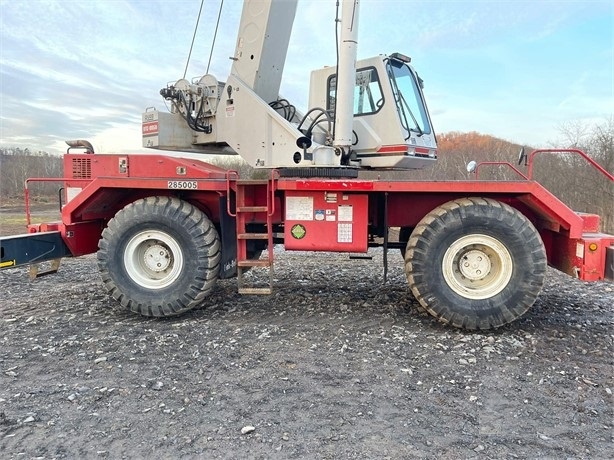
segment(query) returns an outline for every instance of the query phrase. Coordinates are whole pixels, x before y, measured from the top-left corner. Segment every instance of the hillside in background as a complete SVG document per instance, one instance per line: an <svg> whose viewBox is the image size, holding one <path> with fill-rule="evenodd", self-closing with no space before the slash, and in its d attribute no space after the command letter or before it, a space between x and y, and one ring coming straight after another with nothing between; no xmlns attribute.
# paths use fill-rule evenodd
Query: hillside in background
<svg viewBox="0 0 614 460"><path fill-rule="evenodd" d="M543 154L536 157L534 169L534 178L576 211L596 213L602 216L602 229L614 234L614 186L577 155L561 154ZM361 173L361 177L368 178L378 177L402 180L466 180L476 177L466 171L467 162L474 160L478 162L491 161L509 162L526 174L525 165L517 165L518 154L522 146L495 137L474 132L465 133L450 132L438 135L438 162L434 167L423 171L396 171L392 172L368 171ZM23 184L26 177L62 177L62 158L43 152L31 152L27 149L9 148L0 148L0 205L10 199L23 199ZM560 144L581 148L607 170L614 174L614 120L608 120L602 125L589 128L579 125L568 127L563 132L565 138ZM518 176L511 168L493 165L480 167L479 174L480 180L519 180ZM210 161L219 166L240 171L241 176L262 175L262 171L255 172L238 157L220 157ZM58 184L33 184L31 194L51 200L57 197ZM527 154L533 149L528 146L524 146Z"/></svg>

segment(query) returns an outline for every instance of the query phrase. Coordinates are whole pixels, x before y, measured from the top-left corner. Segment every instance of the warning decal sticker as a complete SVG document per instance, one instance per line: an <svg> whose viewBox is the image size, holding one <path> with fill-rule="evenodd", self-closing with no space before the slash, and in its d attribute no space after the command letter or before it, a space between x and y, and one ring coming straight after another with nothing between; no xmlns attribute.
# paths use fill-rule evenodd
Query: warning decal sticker
<svg viewBox="0 0 614 460"><path fill-rule="evenodd" d="M341 222L352 222L353 220L353 209L352 205L340 205L338 208L338 221Z"/></svg>
<svg viewBox="0 0 614 460"><path fill-rule="evenodd" d="M300 239L304 238L307 232L306 233L306 228L301 224L295 224L291 229L290 234L296 239Z"/></svg>
<svg viewBox="0 0 614 460"><path fill-rule="evenodd" d="M286 197L286 220L299 220L310 221L314 220L314 210L313 197Z"/></svg>
<svg viewBox="0 0 614 460"><path fill-rule="evenodd" d="M338 223L338 228L337 243L352 243L352 223Z"/></svg>

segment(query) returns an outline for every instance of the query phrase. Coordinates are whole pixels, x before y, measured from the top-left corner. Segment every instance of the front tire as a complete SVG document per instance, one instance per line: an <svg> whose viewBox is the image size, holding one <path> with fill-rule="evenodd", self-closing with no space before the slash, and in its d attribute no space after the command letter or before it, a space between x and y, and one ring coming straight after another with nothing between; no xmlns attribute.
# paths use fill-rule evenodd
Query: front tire
<svg viewBox="0 0 614 460"><path fill-rule="evenodd" d="M433 316L442 322L470 330L495 328L518 319L533 305L544 283L547 265L546 252L539 233L525 216L510 206L488 198L466 198L449 202L435 209L422 219L413 232L408 242L405 257L405 270L412 292L421 305Z"/></svg>
<svg viewBox="0 0 614 460"><path fill-rule="evenodd" d="M221 257L219 236L213 224L202 211L190 204L173 197L149 197L127 205L110 220L99 241L98 266L105 286L113 298L119 301L124 308L144 316L163 317L179 315L199 305L212 290L219 274L219 262Z"/></svg>

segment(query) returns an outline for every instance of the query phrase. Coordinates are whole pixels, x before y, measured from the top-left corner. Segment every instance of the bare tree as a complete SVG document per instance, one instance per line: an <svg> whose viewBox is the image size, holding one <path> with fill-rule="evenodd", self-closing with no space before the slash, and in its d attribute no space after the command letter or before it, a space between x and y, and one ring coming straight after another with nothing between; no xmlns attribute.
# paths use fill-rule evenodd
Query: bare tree
<svg viewBox="0 0 614 460"><path fill-rule="evenodd" d="M601 215L602 230L614 234L614 185L579 155L571 154L545 154L536 158L534 173L535 178L553 193L576 211L593 213ZM610 118L601 123L593 126L580 121L568 122L560 127L561 139L554 143L553 148L573 148L582 150L605 169L614 175L614 119Z"/></svg>
<svg viewBox="0 0 614 460"><path fill-rule="evenodd" d="M0 196L3 200L10 198L23 198L25 180L29 177L62 177L62 158L42 151L32 153L29 149L11 148L0 148ZM36 185L33 189L34 195L45 197L53 195L57 192L58 184L50 183Z"/></svg>

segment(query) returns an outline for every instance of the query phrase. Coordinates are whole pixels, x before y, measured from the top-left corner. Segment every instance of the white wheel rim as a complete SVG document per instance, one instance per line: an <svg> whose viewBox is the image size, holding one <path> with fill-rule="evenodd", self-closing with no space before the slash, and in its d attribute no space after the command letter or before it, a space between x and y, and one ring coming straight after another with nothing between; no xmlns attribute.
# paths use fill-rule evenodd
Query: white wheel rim
<svg viewBox="0 0 614 460"><path fill-rule="evenodd" d="M153 289L162 289L172 284L180 275L184 262L182 250L176 240L167 233L160 231L145 231L137 234L130 239L124 252L124 265L128 274L133 281L144 288Z"/></svg>
<svg viewBox="0 0 614 460"><path fill-rule="evenodd" d="M490 236L481 234L475 234L462 237L454 242L445 252L442 263L443 277L450 288L457 294L466 298L479 300L489 298L501 292L507 285L511 278L513 270L513 261L507 248L498 240Z"/></svg>

